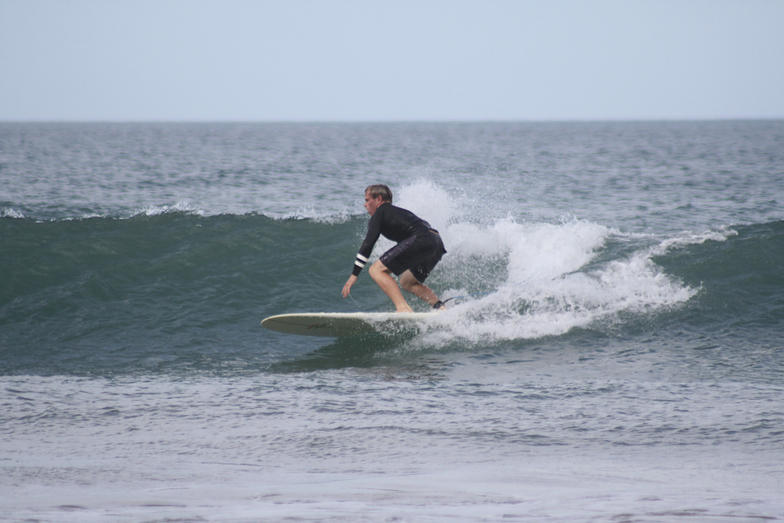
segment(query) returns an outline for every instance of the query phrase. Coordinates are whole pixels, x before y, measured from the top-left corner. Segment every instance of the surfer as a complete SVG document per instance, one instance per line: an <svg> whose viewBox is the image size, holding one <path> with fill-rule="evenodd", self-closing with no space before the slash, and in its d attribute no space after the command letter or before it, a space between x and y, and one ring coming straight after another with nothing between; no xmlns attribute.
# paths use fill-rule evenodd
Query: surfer
<svg viewBox="0 0 784 523"><path fill-rule="evenodd" d="M403 296L400 287L431 305L436 310L446 310L444 304L424 282L427 277L446 252L439 233L426 222L409 211L392 205L392 192L386 185L370 185L365 192L365 208L371 216L366 236L358 252L352 273L342 289L343 298L350 295L350 290L368 259L379 236L383 236L398 243L382 255L369 269L370 276L394 303L397 312L413 312ZM399 277L400 288L392 277L392 273Z"/></svg>

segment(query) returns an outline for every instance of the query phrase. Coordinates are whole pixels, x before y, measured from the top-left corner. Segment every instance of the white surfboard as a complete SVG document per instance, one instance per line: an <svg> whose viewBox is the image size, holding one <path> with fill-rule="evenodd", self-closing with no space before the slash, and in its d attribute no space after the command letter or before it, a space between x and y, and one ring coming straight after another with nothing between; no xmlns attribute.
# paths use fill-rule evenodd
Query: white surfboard
<svg viewBox="0 0 784 523"><path fill-rule="evenodd" d="M290 334L329 337L343 337L372 332L387 332L413 325L417 322L427 321L439 312L427 312L425 313L305 313L276 315L262 320L261 325L266 328L275 331Z"/></svg>

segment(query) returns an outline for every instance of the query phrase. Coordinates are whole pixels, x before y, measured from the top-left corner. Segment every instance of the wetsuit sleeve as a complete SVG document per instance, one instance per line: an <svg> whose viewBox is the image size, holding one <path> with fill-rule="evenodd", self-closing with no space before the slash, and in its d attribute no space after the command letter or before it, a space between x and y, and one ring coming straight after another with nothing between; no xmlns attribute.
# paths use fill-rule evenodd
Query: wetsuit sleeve
<svg viewBox="0 0 784 523"><path fill-rule="evenodd" d="M367 234L358 252L353 269L352 274L358 276L367 262L375 244L380 236L383 211L381 211L382 205L376 211L369 221Z"/></svg>

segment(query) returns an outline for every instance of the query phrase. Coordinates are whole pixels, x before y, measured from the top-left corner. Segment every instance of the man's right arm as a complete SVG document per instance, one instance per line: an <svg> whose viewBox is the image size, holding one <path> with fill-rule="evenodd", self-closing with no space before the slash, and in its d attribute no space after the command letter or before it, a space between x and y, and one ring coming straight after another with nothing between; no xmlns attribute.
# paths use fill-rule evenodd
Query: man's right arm
<svg viewBox="0 0 784 523"><path fill-rule="evenodd" d="M381 234L380 229L382 218L382 212L380 207L370 219L366 236L362 244L356 257L352 273L353 276L358 276L370 257L374 246Z"/></svg>

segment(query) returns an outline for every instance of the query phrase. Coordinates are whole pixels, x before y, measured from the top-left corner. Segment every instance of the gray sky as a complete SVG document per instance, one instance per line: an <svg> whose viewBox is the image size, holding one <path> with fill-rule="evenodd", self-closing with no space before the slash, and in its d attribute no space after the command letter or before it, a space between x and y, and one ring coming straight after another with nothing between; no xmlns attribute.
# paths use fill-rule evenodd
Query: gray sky
<svg viewBox="0 0 784 523"><path fill-rule="evenodd" d="M214 0L0 0L0 121L369 121L432 120L551 120L784 118L784 0L388 0L294 0L268 1Z"/></svg>

